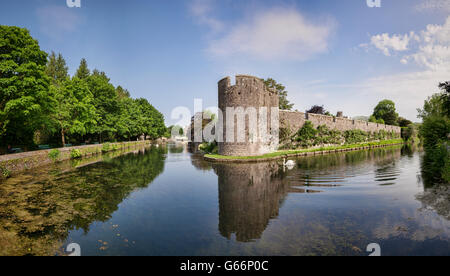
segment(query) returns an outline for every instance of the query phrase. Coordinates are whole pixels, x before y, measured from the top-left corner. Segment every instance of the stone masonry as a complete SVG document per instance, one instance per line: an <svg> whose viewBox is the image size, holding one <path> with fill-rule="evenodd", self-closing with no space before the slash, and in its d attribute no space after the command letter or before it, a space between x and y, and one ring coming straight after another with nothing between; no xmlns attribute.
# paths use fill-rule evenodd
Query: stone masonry
<svg viewBox="0 0 450 276"><path fill-rule="evenodd" d="M256 77L244 75L236 75L236 85L231 85L231 79L227 77L218 82L218 89L219 107L222 112L223 124L223 132L224 142L218 142L219 154L229 156L254 156L261 155L275 151L278 146L277 142L270 141L270 142L253 141L248 124L249 116L246 116L245 123L245 140L242 142L227 142L226 138L227 136L227 107L234 107L232 108L241 107L245 108L252 107L258 110L262 107L267 107L267 121L268 125L267 133L273 134L273 128L288 129L293 133L297 131L304 125L306 121L310 121L316 127L324 125L331 129L342 131L359 129L368 132L378 132L382 130L400 135L401 131L400 127L349 119L342 117L342 112L336 117L292 111L283 110L279 111L279 121L277 125L271 125L271 109L279 107L279 100L277 92L268 89L265 85L263 80ZM234 131L234 136L237 137L237 126L235 120ZM260 118L260 113L258 113L258 121Z"/></svg>
<svg viewBox="0 0 450 276"><path fill-rule="evenodd" d="M269 90L262 79L256 77L244 75L236 75L236 85L231 85L231 81L229 77L222 79L218 84L219 109L223 112L223 132L224 142L219 142L219 154L233 156L249 156L266 154L276 150L278 146L278 142L271 134L274 127L278 132L278 123L275 127L271 125L271 114L272 108L276 108L278 113L279 100L277 92ZM263 115L259 112L261 107L267 107L266 119L267 125L266 134L267 142L260 139L263 135L259 130L255 133L251 133L249 127L249 116L245 116L245 127L244 134L246 139L242 142L238 141L238 129L236 117L234 117L234 138L231 143L227 138L227 125L233 122L228 122L227 113L227 108L237 108L241 107L245 110L250 107L255 109L258 122L261 120Z"/></svg>

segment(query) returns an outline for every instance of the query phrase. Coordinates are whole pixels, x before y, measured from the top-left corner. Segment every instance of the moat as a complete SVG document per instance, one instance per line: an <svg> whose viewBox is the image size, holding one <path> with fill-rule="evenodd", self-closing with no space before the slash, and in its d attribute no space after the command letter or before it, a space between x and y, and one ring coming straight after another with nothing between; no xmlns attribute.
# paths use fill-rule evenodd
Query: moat
<svg viewBox="0 0 450 276"><path fill-rule="evenodd" d="M188 153L183 145L169 145L148 148L118 157L105 156L84 164L69 162L23 173L0 183L0 255L63 255L67 244L74 243L80 244L82 255L360 255L367 256L366 247L373 242L381 245L381 255L450 255L450 188L425 181L421 172L422 152L399 146L294 159L295 165L292 169L284 167L281 162L272 162L249 164L215 164L204 161L202 157Z"/></svg>

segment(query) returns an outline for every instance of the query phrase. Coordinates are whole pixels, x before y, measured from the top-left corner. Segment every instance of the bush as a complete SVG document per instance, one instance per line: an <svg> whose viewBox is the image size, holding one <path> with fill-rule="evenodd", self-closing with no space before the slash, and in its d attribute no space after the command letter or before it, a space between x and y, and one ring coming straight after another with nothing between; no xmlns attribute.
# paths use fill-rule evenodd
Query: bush
<svg viewBox="0 0 450 276"><path fill-rule="evenodd" d="M424 162L423 166L427 174L428 174L433 178L437 180L443 180L450 183L450 145L448 135L450 135L450 119L445 117L431 116L424 119L424 121L420 129L420 133L423 143L425 151Z"/></svg>
<svg viewBox="0 0 450 276"><path fill-rule="evenodd" d="M363 131L358 129L354 130L341 131L329 129L326 125L320 125L316 130L310 121L307 121L303 127L302 127L291 140L296 142L282 145L282 148L292 148L294 149L299 147L304 148L321 145L344 145L364 143L370 141L393 139L398 138L398 135L393 131L388 132L384 130L372 133Z"/></svg>
<svg viewBox="0 0 450 276"><path fill-rule="evenodd" d="M72 149L71 152L71 159L75 159L83 157L82 156L82 154L80 150L78 149Z"/></svg>
<svg viewBox="0 0 450 276"><path fill-rule="evenodd" d="M102 148L102 152L109 152L111 149L111 145L110 143L107 143L103 144Z"/></svg>
<svg viewBox="0 0 450 276"><path fill-rule="evenodd" d="M347 144L353 144L365 142L367 141L370 135L367 133L361 130L349 130L344 132L345 142Z"/></svg>
<svg viewBox="0 0 450 276"><path fill-rule="evenodd" d="M119 145L115 144L114 143L111 147L113 151L117 151L119 149Z"/></svg>
<svg viewBox="0 0 450 276"><path fill-rule="evenodd" d="M54 149L49 152L48 157L54 162L56 162L60 157L61 153L58 149Z"/></svg>
<svg viewBox="0 0 450 276"><path fill-rule="evenodd" d="M411 124L406 127L402 127L401 136L402 139L406 142L414 142L418 135L416 126L412 124Z"/></svg>
<svg viewBox="0 0 450 276"><path fill-rule="evenodd" d="M313 140L315 137L318 131L315 129L311 121L306 121L302 128L297 132L296 137L297 135L296 139L297 141L305 143L308 147L310 143L310 140Z"/></svg>
<svg viewBox="0 0 450 276"><path fill-rule="evenodd" d="M0 178L5 178L5 179L10 177L11 176L11 172L9 170L2 166L0 166Z"/></svg>
<svg viewBox="0 0 450 276"><path fill-rule="evenodd" d="M432 150L439 144L447 141L450 133L450 119L443 117L432 116L425 119L420 129L420 133L423 140L425 150Z"/></svg>
<svg viewBox="0 0 450 276"><path fill-rule="evenodd" d="M202 144L199 147L200 150L208 154L217 154L218 152L218 147L217 142L213 142L207 143L206 142Z"/></svg>

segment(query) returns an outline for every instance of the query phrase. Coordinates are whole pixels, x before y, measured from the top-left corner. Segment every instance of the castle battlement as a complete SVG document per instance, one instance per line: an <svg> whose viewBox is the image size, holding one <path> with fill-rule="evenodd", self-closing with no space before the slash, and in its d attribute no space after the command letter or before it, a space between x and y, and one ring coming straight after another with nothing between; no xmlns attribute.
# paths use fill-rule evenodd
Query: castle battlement
<svg viewBox="0 0 450 276"><path fill-rule="evenodd" d="M247 122L244 130L238 129L234 121L236 118L227 118L227 108L242 108L246 109L252 107L258 111L261 107L266 107L268 111L266 122L270 122L267 127L267 133L272 136L274 128L278 129L288 129L296 133L308 120L316 127L324 125L331 129L342 131L359 129L368 132L378 132L381 130L398 134L402 133L400 127L355 120L342 117L337 117L293 111L280 110L278 115L279 121L276 126L270 125L272 116L271 111L275 107L278 111L279 103L279 98L277 92L267 88L263 80L257 77L246 75L236 75L236 83L232 86L230 77L226 77L218 82L218 89L219 107L222 112L223 126L227 126L228 122L232 126L230 130L235 130L229 135L234 137L233 141L237 141L238 131L245 132L245 138L244 142L219 142L219 154L223 155L242 156L262 155L274 151L278 146L278 140L271 136L263 142L253 138L260 137L262 133L255 133L250 130ZM227 127L224 127L223 132L224 137L227 137ZM260 118L261 114L257 113L258 122L265 118ZM227 122L227 119L233 121Z"/></svg>

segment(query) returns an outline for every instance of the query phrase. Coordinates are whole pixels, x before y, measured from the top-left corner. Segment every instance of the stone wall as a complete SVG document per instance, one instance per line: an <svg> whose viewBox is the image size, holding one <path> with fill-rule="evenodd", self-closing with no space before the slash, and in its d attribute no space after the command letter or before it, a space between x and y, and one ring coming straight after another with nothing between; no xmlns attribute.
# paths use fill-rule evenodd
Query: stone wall
<svg viewBox="0 0 450 276"><path fill-rule="evenodd" d="M219 107L223 114L223 125L227 127L227 108L234 108L241 107L245 109L250 107L255 108L257 112L258 122L260 121L259 107L267 107L267 133L270 133L271 129L270 123L271 121L271 108L279 106L279 100L277 92L269 90L262 79L256 77L243 75L238 75L236 78L236 85L231 85L231 81L229 77L222 79L218 84ZM255 134L251 134L249 130L248 118L247 115L244 133L245 137L244 142L238 142L238 131L236 117L234 124L234 142L227 141L227 128L223 127L223 132L224 142L219 143L219 154L223 155L240 156L260 155L271 152L277 149L278 145L271 142L262 142L259 131ZM251 142L252 138L258 142Z"/></svg>
<svg viewBox="0 0 450 276"><path fill-rule="evenodd" d="M263 155L277 150L278 146L278 140L274 139L277 135L272 133L273 129L288 129L293 133L297 132L307 121L311 121L314 126L326 125L328 128L342 131L359 129L368 132L378 132L382 130L389 132L394 132L400 135L401 131L400 127L371 123L340 117L336 117L313 114L307 114L300 112L280 111L279 116L279 125L275 126L271 126L271 109L279 107L279 102L278 93L267 88L262 79L256 77L244 75L236 75L236 85L232 85L229 76L218 82L218 90L219 108L222 112L222 117L218 120L223 122L223 134L224 142L218 142L219 155L236 156L252 156ZM258 122L260 121L260 115L259 110L262 106L267 108L267 133L269 133L269 139L261 139L261 134L258 129L257 134L249 132L248 116L246 116L244 133L245 137L244 142L238 141L238 129L235 115L234 122L234 138L231 143L227 138L227 108L232 108L241 107L244 109L251 107L257 110ZM191 140L195 134L191 131ZM256 142L253 141L256 135Z"/></svg>
<svg viewBox="0 0 450 276"><path fill-rule="evenodd" d="M300 112L286 111L282 110L280 113L280 128L284 128L289 129L292 133L296 132L304 125L306 121L310 121L316 127L323 125L325 125L330 129L342 131L359 129L368 132L378 132L382 130L389 132L393 131L397 134L401 135L401 128L397 126L393 126L389 125L373 123L345 118L328 116L323 115L306 113Z"/></svg>
<svg viewBox="0 0 450 276"><path fill-rule="evenodd" d="M0 169L6 169L13 175L26 170L32 169L51 164L55 162L49 158L49 153L53 150L40 150L38 151L33 151L14 154L4 155L0 155ZM92 145L58 148L56 149L60 152L60 156L57 161L63 161L71 159L71 151L75 149L79 150L83 158L102 153L103 147L103 143L98 145ZM113 144L117 149L117 151L125 152L149 145L151 141L138 141L134 142L110 143L110 151L113 151ZM0 174L0 180L3 178Z"/></svg>

